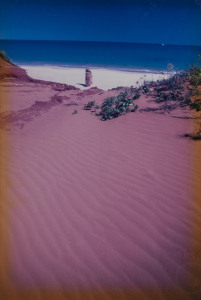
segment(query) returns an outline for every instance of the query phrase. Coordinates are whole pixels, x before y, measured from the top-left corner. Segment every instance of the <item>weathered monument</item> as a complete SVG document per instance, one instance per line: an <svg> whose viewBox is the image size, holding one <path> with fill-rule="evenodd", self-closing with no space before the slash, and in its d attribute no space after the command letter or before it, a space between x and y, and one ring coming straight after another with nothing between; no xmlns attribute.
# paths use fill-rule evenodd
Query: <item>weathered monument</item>
<svg viewBox="0 0 201 300"><path fill-rule="evenodd" d="M92 83L92 73L90 69L86 69L85 76L85 83L86 87L91 85Z"/></svg>

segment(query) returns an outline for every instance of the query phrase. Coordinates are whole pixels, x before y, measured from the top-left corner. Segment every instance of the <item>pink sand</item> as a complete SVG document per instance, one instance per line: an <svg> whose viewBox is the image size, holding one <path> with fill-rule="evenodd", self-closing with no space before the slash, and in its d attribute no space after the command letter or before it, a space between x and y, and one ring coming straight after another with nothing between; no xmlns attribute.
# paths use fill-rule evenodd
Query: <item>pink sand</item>
<svg viewBox="0 0 201 300"><path fill-rule="evenodd" d="M11 203L15 203L10 212L10 263L12 278L15 285L23 287L48 287L85 288L96 287L105 288L170 287L177 286L182 279L182 270L186 262L186 256L189 251L189 226L190 222L189 209L191 196L190 191L191 142L179 136L189 131L190 120L149 112L130 113L110 121L103 122L89 112L82 110L83 104L93 99L100 101L116 91L82 97L79 91L68 91L62 94L69 98L65 101L79 101L78 106L57 105L47 112L29 122L23 122L24 126L11 128L12 142L12 152L7 171L12 181L10 192ZM154 106L142 97L137 103L144 108ZM42 99L49 101L49 90L44 90ZM79 111L76 115L71 115L75 108Z"/></svg>

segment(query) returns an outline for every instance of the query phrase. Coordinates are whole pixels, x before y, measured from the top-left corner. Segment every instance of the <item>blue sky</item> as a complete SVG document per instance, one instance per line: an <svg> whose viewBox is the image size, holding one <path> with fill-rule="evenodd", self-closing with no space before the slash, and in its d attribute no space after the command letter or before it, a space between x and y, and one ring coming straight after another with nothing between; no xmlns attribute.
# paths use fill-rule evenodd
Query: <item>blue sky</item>
<svg viewBox="0 0 201 300"><path fill-rule="evenodd" d="M0 0L1 5L0 12L0 39L57 40L96 41L152 43L178 44L189 45L201 45L201 0L138 0L93 0L35 0Z"/></svg>

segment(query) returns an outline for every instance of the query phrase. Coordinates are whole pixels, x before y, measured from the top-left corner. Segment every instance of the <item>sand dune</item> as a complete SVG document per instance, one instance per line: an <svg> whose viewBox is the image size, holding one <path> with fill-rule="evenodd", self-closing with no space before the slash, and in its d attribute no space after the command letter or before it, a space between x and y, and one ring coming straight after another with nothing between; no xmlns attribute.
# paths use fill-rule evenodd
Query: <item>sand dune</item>
<svg viewBox="0 0 201 300"><path fill-rule="evenodd" d="M199 227L199 216L196 212L197 223L193 224L194 211L192 187L200 181L193 181L200 171L194 164L194 150L192 141L181 137L186 132L192 130L193 120L185 118L173 118L173 113L165 114L150 112L142 112L130 113L114 120L103 122L83 109L83 104L94 98L93 90L81 96L79 90L60 92L66 100L58 105L54 105L46 111L40 111L40 115L28 120L18 120L5 128L10 138L10 154L3 157L7 162L2 172L10 180L6 182L10 206L8 218L9 220L8 257L9 279L10 299L24 297L28 299L175 299L198 299L199 293L199 276L195 282L196 290L192 291L189 286L188 265L195 264L199 272L199 250L200 240L195 233ZM148 108L155 106L142 96L138 101L139 107ZM107 96L118 92L111 91L100 94L100 90L96 96L97 101L101 101ZM49 93L43 92L43 101L50 101ZM8 289L4 287L5 299L9 299ZM196 251L198 257L194 264L192 256ZM65 105L68 101L77 102L78 105ZM198 191L196 209L200 210ZM178 110L177 115L183 116L184 112ZM71 114L76 107L78 114ZM36 108L30 105L30 112ZM18 126L20 121L25 126Z"/></svg>
<svg viewBox="0 0 201 300"><path fill-rule="evenodd" d="M175 282L176 271L184 264L184 255L188 250L189 201L190 142L177 138L188 125L188 121L168 120L166 116L146 116L140 115L124 117L108 124L102 123L83 112L75 117L71 116L62 107L54 110L33 128L25 129L22 137L20 133L14 146L14 154L11 164L18 191L21 195L19 209L15 210L13 218L14 225L12 229L14 256L13 264L15 279L21 285L47 286L61 283L69 287L99 286L104 287L135 287L139 285L144 287L170 285ZM54 120L61 119L55 126Z"/></svg>

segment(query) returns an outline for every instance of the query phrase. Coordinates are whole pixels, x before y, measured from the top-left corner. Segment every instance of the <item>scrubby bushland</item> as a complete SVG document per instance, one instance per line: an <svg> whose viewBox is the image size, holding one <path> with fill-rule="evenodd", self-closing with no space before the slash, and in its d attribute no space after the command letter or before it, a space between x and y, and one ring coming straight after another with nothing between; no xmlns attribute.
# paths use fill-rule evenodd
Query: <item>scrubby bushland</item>
<svg viewBox="0 0 201 300"><path fill-rule="evenodd" d="M194 66L186 71L174 74L174 75L167 79L158 80L155 82L151 81L147 82L137 88L131 87L127 89L120 93L116 96L110 97L104 100L101 106L95 104L95 101L91 101L87 103L84 107L85 110L89 110L97 116L100 116L102 121L110 120L111 119L116 118L129 112L134 112L138 109L138 105L135 104L135 100L139 98L143 94L150 98L154 101L161 105L157 108L152 108L142 109L139 111L145 111L150 110L170 113L173 110L180 106L180 107L193 109L197 111L201 111L201 68ZM124 89L121 87L119 87L114 90Z"/></svg>

